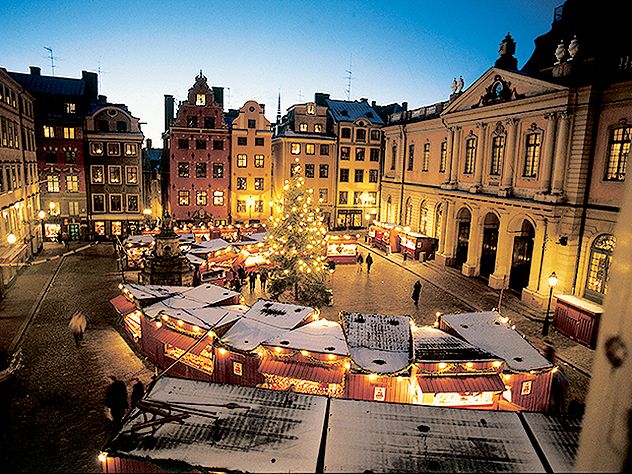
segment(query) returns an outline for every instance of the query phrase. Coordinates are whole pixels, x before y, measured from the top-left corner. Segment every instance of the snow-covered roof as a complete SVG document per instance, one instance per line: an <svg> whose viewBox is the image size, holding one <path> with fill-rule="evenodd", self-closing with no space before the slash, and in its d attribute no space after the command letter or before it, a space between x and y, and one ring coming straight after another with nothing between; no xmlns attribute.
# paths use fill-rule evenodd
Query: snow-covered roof
<svg viewBox="0 0 632 474"><path fill-rule="evenodd" d="M112 454L155 462L176 461L197 468L236 472L316 472L327 399L323 397L285 392L164 377L159 379L143 401L156 404L173 415L188 414L181 423L171 422L160 425L152 435L151 427L134 432L128 430L144 421L138 409L134 410L121 430L110 443L107 449Z"/></svg>
<svg viewBox="0 0 632 474"><path fill-rule="evenodd" d="M187 243L194 243L196 239L194 234L190 233L185 233L187 234L178 234L178 238L180 243L182 244Z"/></svg>
<svg viewBox="0 0 632 474"><path fill-rule="evenodd" d="M230 306L217 306L188 309L163 308L159 313L154 313L154 310L151 311L151 316L166 315L172 318L181 320L192 325L196 325L205 330L212 329L235 321L242 317L245 312L249 308L241 306L232 305Z"/></svg>
<svg viewBox="0 0 632 474"><path fill-rule="evenodd" d="M323 353L330 353L348 357L349 353L340 324L336 322L323 319L321 319L289 331L262 342L267 345Z"/></svg>
<svg viewBox="0 0 632 474"><path fill-rule="evenodd" d="M265 241L265 240L269 234L268 232L258 232L260 233L255 233L244 236L248 239L250 239L255 242L261 242ZM246 240L244 240L244 242L253 243Z"/></svg>
<svg viewBox="0 0 632 474"><path fill-rule="evenodd" d="M582 418L569 415L554 416L538 413L523 412L522 415L526 423L530 429L536 441L544 453L547 460L554 472L573 472L581 429Z"/></svg>
<svg viewBox="0 0 632 474"><path fill-rule="evenodd" d="M227 300L239 295L239 293L217 285L205 283L196 287L190 288L183 292L174 295L166 299L144 309L145 314L151 317L155 316L162 311L169 309L184 309L189 310L217 305Z"/></svg>
<svg viewBox="0 0 632 474"><path fill-rule="evenodd" d="M463 361L490 360L498 358L491 354L439 329L427 326L421 327L413 327L412 332L414 351L414 359L416 362L425 361Z"/></svg>
<svg viewBox="0 0 632 474"><path fill-rule="evenodd" d="M410 318L408 317L373 314L350 313L342 312L343 326L344 333L351 357L356 365L365 370L377 373L394 373L406 368L410 363L412 354L411 345Z"/></svg>
<svg viewBox="0 0 632 474"><path fill-rule="evenodd" d="M201 253L206 254L220 250L224 249L234 244L232 244L220 238L221 239L214 239L207 241L203 241L192 243L192 247L189 253L194 253L199 254Z"/></svg>
<svg viewBox="0 0 632 474"><path fill-rule="evenodd" d="M132 244L137 245L142 244L147 245L151 244L154 240L154 236L152 235L132 235L127 238L124 242L125 246L127 244Z"/></svg>
<svg viewBox="0 0 632 474"><path fill-rule="evenodd" d="M511 412L486 411L418 406L414 405L331 399L325 454L325 472L544 472L544 468L517 415Z"/></svg>
<svg viewBox="0 0 632 474"><path fill-rule="evenodd" d="M233 348L240 350L252 350L260 344L292 329L315 312L314 308L264 300L258 300L228 332L222 337L222 341Z"/></svg>
<svg viewBox="0 0 632 474"><path fill-rule="evenodd" d="M199 257L190 252L185 254L185 256L192 264L196 265L200 265L206 262L207 261L203 258Z"/></svg>
<svg viewBox="0 0 632 474"><path fill-rule="evenodd" d="M503 319L499 313L495 311L443 315L440 320L452 331L473 345L487 351L504 360L509 368L518 371L526 371L551 368L552 364L545 358L525 339L508 325L508 319Z"/></svg>
<svg viewBox="0 0 632 474"><path fill-rule="evenodd" d="M122 289L127 289L136 299L142 302L144 300L161 298L165 299L176 294L178 294L191 289L191 287L177 286L149 285L144 285L133 283L125 283Z"/></svg>

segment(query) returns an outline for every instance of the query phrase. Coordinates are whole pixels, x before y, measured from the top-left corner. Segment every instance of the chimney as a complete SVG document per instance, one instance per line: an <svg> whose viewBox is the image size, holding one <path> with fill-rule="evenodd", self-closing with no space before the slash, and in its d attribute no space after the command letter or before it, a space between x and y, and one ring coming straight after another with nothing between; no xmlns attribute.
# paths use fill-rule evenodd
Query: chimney
<svg viewBox="0 0 632 474"><path fill-rule="evenodd" d="M164 119L164 126L165 131L169 130L174 118L174 99L173 95L164 95L164 104L165 108L164 113L165 114Z"/></svg>
<svg viewBox="0 0 632 474"><path fill-rule="evenodd" d="M97 97L98 93L98 77L96 73L86 71L82 71L82 80L84 84L84 95L89 101L93 100Z"/></svg>
<svg viewBox="0 0 632 474"><path fill-rule="evenodd" d="M152 139L151 138L147 138L146 141L146 148L148 149L152 149L153 147Z"/></svg>
<svg viewBox="0 0 632 474"><path fill-rule="evenodd" d="M41 68L36 66L30 66L30 74L36 76L40 76L41 74Z"/></svg>
<svg viewBox="0 0 632 474"><path fill-rule="evenodd" d="M107 103L107 96L103 95L98 95L97 99L98 103L103 104Z"/></svg>
<svg viewBox="0 0 632 474"><path fill-rule="evenodd" d="M361 97L360 102L367 103L368 105L368 98L362 98Z"/></svg>
<svg viewBox="0 0 632 474"><path fill-rule="evenodd" d="M212 87L215 102L223 109L224 107L224 88L222 87Z"/></svg>
<svg viewBox="0 0 632 474"><path fill-rule="evenodd" d="M376 102L374 99L371 103L371 107L374 108L376 107Z"/></svg>
<svg viewBox="0 0 632 474"><path fill-rule="evenodd" d="M326 100L330 98L330 94L322 93L323 92L318 92L316 93L315 94L315 101L316 105L322 106L326 106Z"/></svg>
<svg viewBox="0 0 632 474"><path fill-rule="evenodd" d="M261 110L262 113L265 114L265 104L260 104Z"/></svg>
<svg viewBox="0 0 632 474"><path fill-rule="evenodd" d="M402 102L402 107L403 111L407 111L408 109L408 102L404 101L406 102Z"/></svg>

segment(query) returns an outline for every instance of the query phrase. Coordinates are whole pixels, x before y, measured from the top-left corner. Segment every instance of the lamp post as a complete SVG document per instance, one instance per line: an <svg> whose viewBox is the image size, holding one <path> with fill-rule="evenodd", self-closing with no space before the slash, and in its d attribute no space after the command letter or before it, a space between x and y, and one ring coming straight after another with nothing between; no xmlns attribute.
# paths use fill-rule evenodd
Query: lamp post
<svg viewBox="0 0 632 474"><path fill-rule="evenodd" d="M40 247L43 248L43 244L45 240L45 227L44 220L46 216L46 212L44 210L40 210L38 213L38 217L40 221L41 229L41 238Z"/></svg>
<svg viewBox="0 0 632 474"><path fill-rule="evenodd" d="M549 326L549 316L552 298L553 291L558 282L558 277L554 271L548 278L548 282L550 289L548 303L543 326L542 329L542 335L547 337Z"/></svg>

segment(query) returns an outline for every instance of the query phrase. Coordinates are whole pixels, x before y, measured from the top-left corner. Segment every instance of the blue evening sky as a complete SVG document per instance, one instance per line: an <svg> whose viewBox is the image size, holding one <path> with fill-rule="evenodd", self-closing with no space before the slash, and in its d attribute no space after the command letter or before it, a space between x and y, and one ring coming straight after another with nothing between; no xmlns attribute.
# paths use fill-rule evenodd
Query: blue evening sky
<svg viewBox="0 0 632 474"><path fill-rule="evenodd" d="M186 0L174 1L74 1L5 0L1 3L0 66L12 71L27 72L30 65L41 66L43 75L52 73L45 46L55 49L57 76L80 77L82 70L100 71L100 92L114 102L126 103L133 114L142 120L144 134L158 146L163 128L163 94L171 94L182 100L201 68L211 85L225 87L225 108L237 108L250 98L266 104L266 116L273 122L276 116L277 94L280 88L283 113L291 104L312 100L315 91L328 92L333 98L346 99L347 73L351 57L353 77L350 99L368 98L380 104L407 101L412 108L447 99L453 77L463 75L466 88L495 63L500 42L509 31L517 42L517 56L520 68L533 52L535 38L551 29L554 8L564 0L390 1L233 1Z"/></svg>

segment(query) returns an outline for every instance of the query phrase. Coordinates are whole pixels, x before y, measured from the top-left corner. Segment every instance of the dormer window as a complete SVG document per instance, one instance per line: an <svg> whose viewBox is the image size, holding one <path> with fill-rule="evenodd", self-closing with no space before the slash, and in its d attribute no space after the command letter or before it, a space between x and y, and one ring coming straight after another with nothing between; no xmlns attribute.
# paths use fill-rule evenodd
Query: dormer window
<svg viewBox="0 0 632 474"><path fill-rule="evenodd" d="M314 115L315 113L315 104L313 103L308 103L306 109L306 114L310 115Z"/></svg>
<svg viewBox="0 0 632 474"><path fill-rule="evenodd" d="M196 100L195 105L198 106L202 106L206 105L206 98L205 94L196 94Z"/></svg>

